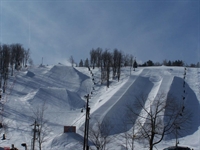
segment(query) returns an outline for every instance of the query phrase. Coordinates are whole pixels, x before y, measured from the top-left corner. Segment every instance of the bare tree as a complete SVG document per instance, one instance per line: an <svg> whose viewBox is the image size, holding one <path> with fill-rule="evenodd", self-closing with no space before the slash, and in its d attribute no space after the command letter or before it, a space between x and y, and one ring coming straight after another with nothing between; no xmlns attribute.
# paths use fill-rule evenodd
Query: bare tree
<svg viewBox="0 0 200 150"><path fill-rule="evenodd" d="M13 76L14 69L15 59L16 56L14 55L16 54L15 51L15 46L13 43L11 46L11 55L10 60L11 72L11 76Z"/></svg>
<svg viewBox="0 0 200 150"><path fill-rule="evenodd" d="M92 49L90 52L90 64L92 65L93 69L95 68L97 60L97 57L96 50Z"/></svg>
<svg viewBox="0 0 200 150"><path fill-rule="evenodd" d="M107 144L112 142L113 138L114 137L109 136L110 132L112 128L112 126L110 122L108 121L101 123L101 122L97 120L96 123L96 125L90 128L89 133L89 139L92 145L94 145L94 147L98 150L106 150L107 148ZM91 148L90 148L91 150L93 149Z"/></svg>
<svg viewBox="0 0 200 150"><path fill-rule="evenodd" d="M15 69L19 70L22 65L24 54L24 49L21 44L18 43L13 45L14 47L13 46L14 50L13 52L15 53Z"/></svg>
<svg viewBox="0 0 200 150"><path fill-rule="evenodd" d="M125 131L123 135L122 133L122 138L126 139L125 140L125 146L127 150L130 150L128 149L133 150L134 150L134 146L135 148L134 143L136 141L137 137L137 133L135 131L134 125L131 129L132 130L130 130L126 132Z"/></svg>
<svg viewBox="0 0 200 150"><path fill-rule="evenodd" d="M30 57L30 49L26 50L24 52L24 58L25 66L27 66L28 61Z"/></svg>
<svg viewBox="0 0 200 150"><path fill-rule="evenodd" d="M27 50L24 49L22 45L17 43L18 44L12 44L10 45L6 44L0 45L0 75L1 73L0 81L0 85L2 85L2 80L7 78L9 73L9 66L11 69L11 76L13 76L14 69L15 69L19 70L21 67L26 66L27 62L30 58L30 53L29 49ZM7 80L3 80L5 81ZM5 83L7 82L3 82Z"/></svg>
<svg viewBox="0 0 200 150"><path fill-rule="evenodd" d="M133 65L133 60L134 62L133 57L134 59L133 55L129 55L129 59L130 63L129 61L130 71L130 76L131 74L131 73Z"/></svg>
<svg viewBox="0 0 200 150"><path fill-rule="evenodd" d="M74 66L74 62L75 64L73 56L70 57L70 62L72 66L73 68Z"/></svg>
<svg viewBox="0 0 200 150"><path fill-rule="evenodd" d="M102 49L101 48L97 48L96 51L96 60L97 58L96 64L98 68L101 67L102 55Z"/></svg>
<svg viewBox="0 0 200 150"><path fill-rule="evenodd" d="M36 108L36 110L33 110L34 118L38 125L38 131L37 129L38 136L37 140L39 145L39 150L42 150L42 144L48 140L47 137L50 131L49 127L47 126L47 122L48 122L45 118L44 116L45 112L46 108L47 109L45 105L45 102L43 102L43 104L39 107Z"/></svg>
<svg viewBox="0 0 200 150"><path fill-rule="evenodd" d="M3 134L2 140L5 140L6 139L6 135L8 131L8 126L9 122L7 120L6 122L3 116L4 116L4 111L5 101L4 103L0 97L0 133L4 133ZM1 90L0 93L1 95Z"/></svg>
<svg viewBox="0 0 200 150"><path fill-rule="evenodd" d="M138 139L147 141L149 146L149 150L153 150L154 146L162 141L165 135L168 135L174 133L178 134L177 131L177 127L180 127L179 134L181 130L185 130L183 124L184 124L188 123L190 116L191 118L191 113L188 111L183 111L183 102L179 101L172 96L167 96L164 94L158 94L155 99L151 99L144 95L142 95L138 97L136 97L135 102L131 105L127 106L130 119L134 124L137 131L137 137Z"/></svg>
<svg viewBox="0 0 200 150"><path fill-rule="evenodd" d="M123 57L123 61L124 67L126 67L130 65L130 55L128 54L124 54Z"/></svg>
<svg viewBox="0 0 200 150"><path fill-rule="evenodd" d="M112 67L113 75L113 79L116 77L117 73L117 68L118 64L117 59L118 61L118 55L119 53L117 49L114 49L113 54L113 62Z"/></svg>
<svg viewBox="0 0 200 150"><path fill-rule="evenodd" d="M33 61L30 57L28 61L28 62L31 67L33 65Z"/></svg>
<svg viewBox="0 0 200 150"><path fill-rule="evenodd" d="M3 83L3 93L5 93L6 86L7 84L8 74L9 68L10 54L10 46L5 44L4 44L2 48L2 58L3 56L2 61L2 70L1 75L2 73L1 77L2 76L4 82Z"/></svg>
<svg viewBox="0 0 200 150"><path fill-rule="evenodd" d="M102 56L101 58L102 54L102 49L98 47L95 51L95 49L92 49L90 52L90 63L94 70L95 66L97 67L100 67L101 66Z"/></svg>
<svg viewBox="0 0 200 150"><path fill-rule="evenodd" d="M107 84L106 84L109 89L109 82L111 69L112 63L112 54L107 50L103 52L102 57L102 62L103 60L102 65L103 63L101 71L103 71L102 74L103 72L103 76L102 77L106 78Z"/></svg>
<svg viewBox="0 0 200 150"><path fill-rule="evenodd" d="M121 71L122 57L122 52L117 49L114 49L113 54L113 61L112 66L113 70L112 68L113 74L113 78L117 77L119 82Z"/></svg>
<svg viewBox="0 0 200 150"><path fill-rule="evenodd" d="M123 59L122 52L120 52L118 53L117 62L117 67L118 65L117 70L117 74L118 82L120 80L121 72L121 67Z"/></svg>
<svg viewBox="0 0 200 150"><path fill-rule="evenodd" d="M2 74L3 70L3 54L2 45L0 45L0 89L2 86L2 79L3 77L2 78L3 72Z"/></svg>
<svg viewBox="0 0 200 150"><path fill-rule="evenodd" d="M22 45L17 43L18 44L11 44L10 47L10 60L11 72L11 76L13 76L14 67L17 71L18 70L22 67L26 66L28 61L30 58L30 51L29 49L27 50L26 51Z"/></svg>

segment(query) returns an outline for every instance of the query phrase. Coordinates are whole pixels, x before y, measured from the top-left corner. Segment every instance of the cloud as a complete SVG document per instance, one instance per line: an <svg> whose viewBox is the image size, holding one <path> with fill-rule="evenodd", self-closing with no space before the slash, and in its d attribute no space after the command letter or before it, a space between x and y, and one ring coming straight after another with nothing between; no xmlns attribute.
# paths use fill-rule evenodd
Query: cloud
<svg viewBox="0 0 200 150"><path fill-rule="evenodd" d="M76 61L89 57L89 51L93 48L99 47L112 49L117 48L127 53L132 54L143 61L150 60L161 61L164 59L183 59L189 62L198 61L197 54L199 42L198 40L199 26L198 17L199 9L198 2L194 1L145 1L141 2L137 1L91 1L22 1L18 2L10 1L3 1L1 4L1 20L3 21L1 29L3 32L1 35L3 43L13 43L17 42L21 43L27 48L31 48L33 60L37 63L41 63L41 57L45 57L46 63L50 64L64 61L72 55ZM195 57L194 60L189 57Z"/></svg>

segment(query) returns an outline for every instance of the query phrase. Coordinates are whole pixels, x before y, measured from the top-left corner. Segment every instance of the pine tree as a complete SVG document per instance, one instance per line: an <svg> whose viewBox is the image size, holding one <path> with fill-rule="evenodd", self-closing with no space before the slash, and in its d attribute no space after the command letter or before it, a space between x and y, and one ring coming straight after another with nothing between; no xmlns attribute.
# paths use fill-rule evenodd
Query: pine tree
<svg viewBox="0 0 200 150"><path fill-rule="evenodd" d="M79 67L83 67L83 62L81 58L79 65Z"/></svg>
<svg viewBox="0 0 200 150"><path fill-rule="evenodd" d="M135 59L133 66L135 72L135 68L137 68L138 64L137 63Z"/></svg>
<svg viewBox="0 0 200 150"><path fill-rule="evenodd" d="M88 58L87 58L84 63L84 67L89 67L89 62Z"/></svg>

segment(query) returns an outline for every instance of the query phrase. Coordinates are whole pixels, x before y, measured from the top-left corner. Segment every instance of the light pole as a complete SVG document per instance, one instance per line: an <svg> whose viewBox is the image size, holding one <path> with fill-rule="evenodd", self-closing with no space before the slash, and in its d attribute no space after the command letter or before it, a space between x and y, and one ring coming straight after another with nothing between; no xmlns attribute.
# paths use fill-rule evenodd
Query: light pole
<svg viewBox="0 0 200 150"><path fill-rule="evenodd" d="M25 147L25 150L27 150L27 146L26 143L22 143L21 146Z"/></svg>

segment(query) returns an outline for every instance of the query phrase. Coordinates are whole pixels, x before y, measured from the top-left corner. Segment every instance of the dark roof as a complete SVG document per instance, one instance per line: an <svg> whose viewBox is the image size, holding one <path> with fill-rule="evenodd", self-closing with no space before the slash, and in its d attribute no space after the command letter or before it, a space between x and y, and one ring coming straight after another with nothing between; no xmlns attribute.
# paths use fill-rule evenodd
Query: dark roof
<svg viewBox="0 0 200 150"><path fill-rule="evenodd" d="M177 146L178 147L174 146L170 146L172 147L165 148L164 150L191 150L189 147Z"/></svg>

